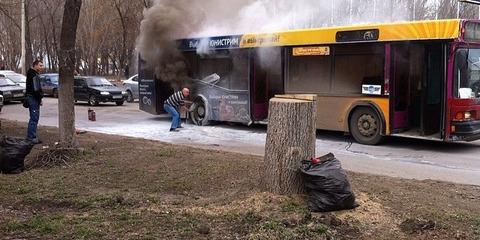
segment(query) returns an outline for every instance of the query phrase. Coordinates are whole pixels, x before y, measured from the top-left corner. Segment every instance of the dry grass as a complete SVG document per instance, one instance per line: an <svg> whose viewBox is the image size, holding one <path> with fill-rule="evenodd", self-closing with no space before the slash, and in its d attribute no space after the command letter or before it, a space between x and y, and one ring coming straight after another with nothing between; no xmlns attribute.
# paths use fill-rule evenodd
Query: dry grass
<svg viewBox="0 0 480 240"><path fill-rule="evenodd" d="M278 196L264 192L261 183L261 158L254 156L202 150L137 139L88 133L78 137L83 150L83 154L74 154L57 161L58 156L63 156L63 152L55 153L55 149L45 150L38 146L27 159L29 163L39 156L60 163L61 167L35 168L20 175L0 175L0 236L4 239L238 239L454 239L479 239L480 227L480 188L476 187L428 181L416 181L353 173L349 173L352 185L361 206L355 210L326 214L312 214L307 210L305 196ZM24 124L3 121L2 129L9 135L20 135L25 131ZM41 128L40 135L47 144L54 144L57 135L56 128Z"/></svg>

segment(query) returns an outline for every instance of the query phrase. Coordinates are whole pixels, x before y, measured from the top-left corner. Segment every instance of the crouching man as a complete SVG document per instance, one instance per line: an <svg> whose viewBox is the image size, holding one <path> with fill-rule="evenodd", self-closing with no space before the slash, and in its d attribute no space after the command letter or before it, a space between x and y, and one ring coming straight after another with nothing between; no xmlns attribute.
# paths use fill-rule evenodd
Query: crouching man
<svg viewBox="0 0 480 240"><path fill-rule="evenodd" d="M181 91L179 91L170 96L164 103L164 108L171 116L172 114L172 122L170 130L170 132L178 132L178 128L182 128L180 124L180 114L178 110L178 108L183 107L185 107L186 100L189 96L191 91L187 88L185 88Z"/></svg>

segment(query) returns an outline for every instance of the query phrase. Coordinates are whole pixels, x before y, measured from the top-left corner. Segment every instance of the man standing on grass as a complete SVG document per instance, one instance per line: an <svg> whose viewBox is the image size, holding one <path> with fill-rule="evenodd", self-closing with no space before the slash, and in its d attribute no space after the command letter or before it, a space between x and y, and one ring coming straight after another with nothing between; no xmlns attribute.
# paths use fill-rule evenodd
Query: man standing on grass
<svg viewBox="0 0 480 240"><path fill-rule="evenodd" d="M187 88L185 88L181 91L179 91L170 96L164 103L164 108L168 113L172 115L172 124L170 130L170 132L178 132L178 128L182 128L180 124L180 115L178 109L180 107L185 107L185 99L189 97L191 91Z"/></svg>
<svg viewBox="0 0 480 240"><path fill-rule="evenodd" d="M40 114L40 106L42 106L42 102L43 94L40 83L40 80L38 76L44 69L44 63L40 60L35 60L33 63L33 67L29 69L27 73L26 88L26 99L29 110L30 118L28 125L27 136L27 140L31 141L33 144L37 144L41 143L37 136L37 128L39 120Z"/></svg>

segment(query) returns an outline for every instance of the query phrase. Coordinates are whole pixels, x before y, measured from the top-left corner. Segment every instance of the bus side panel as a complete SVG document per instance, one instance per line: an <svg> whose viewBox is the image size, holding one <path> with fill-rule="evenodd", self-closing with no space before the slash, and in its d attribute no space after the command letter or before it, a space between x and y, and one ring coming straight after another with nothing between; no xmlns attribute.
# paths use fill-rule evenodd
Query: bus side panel
<svg viewBox="0 0 480 240"><path fill-rule="evenodd" d="M156 106L155 82L153 71L151 71L145 67L146 63L139 57L138 66L138 70L139 100L139 104L140 110L144 111L151 114L158 114Z"/></svg>
<svg viewBox="0 0 480 240"><path fill-rule="evenodd" d="M372 105L377 107L377 109L385 119L386 129L385 129L387 136L390 132L389 125L389 98L377 98L353 96L318 96L317 103L317 116L316 125L317 129L330 130L347 132L349 131L348 124L350 112L359 102L366 103L372 103Z"/></svg>
<svg viewBox="0 0 480 240"><path fill-rule="evenodd" d="M194 95L204 97L208 102L208 119L213 121L232 122L246 124L252 124L250 104L251 106L249 78L249 54L247 50L219 50L206 55L199 56L190 54L188 61L189 70L193 79L194 85ZM213 82L208 80L212 74L216 74L221 78Z"/></svg>
<svg viewBox="0 0 480 240"><path fill-rule="evenodd" d="M246 124L251 124L252 121L250 117L250 95L248 90L237 90L237 91L203 83L199 81L196 86L197 94L203 96L207 99L210 113L209 120L225 122L232 122Z"/></svg>
<svg viewBox="0 0 480 240"><path fill-rule="evenodd" d="M139 89L139 106L141 110L154 115L164 114L163 103L173 92L173 91L169 83L166 83L155 78L155 75L153 70L146 68L146 62L139 58L139 75L138 79Z"/></svg>

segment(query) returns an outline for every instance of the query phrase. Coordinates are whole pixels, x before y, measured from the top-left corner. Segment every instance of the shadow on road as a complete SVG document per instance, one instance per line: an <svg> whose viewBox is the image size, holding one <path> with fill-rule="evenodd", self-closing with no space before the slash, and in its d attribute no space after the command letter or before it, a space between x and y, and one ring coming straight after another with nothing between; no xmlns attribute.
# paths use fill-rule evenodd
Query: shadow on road
<svg viewBox="0 0 480 240"><path fill-rule="evenodd" d="M405 149L409 151L433 151L443 153L448 153L452 154L457 153L471 152L480 150L480 141L471 143L463 142L447 142L398 137L386 137L384 141L378 146L365 146L370 148L375 147L382 148ZM350 135L340 132L333 131L317 130L317 140L326 141L337 143L346 143L348 148L349 145L358 145ZM249 126L238 124L213 122L211 126L233 130L250 132L255 133L266 133L267 129L267 125L257 124ZM171 117L167 115L163 115L152 118L152 120L159 121L170 121ZM193 124L190 120L188 124ZM479 160L480 158L480 152L479 154Z"/></svg>
<svg viewBox="0 0 480 240"><path fill-rule="evenodd" d="M390 137L385 137L384 141L380 144L376 146L364 146L370 148L376 147L381 148L404 149L408 151L432 151L442 153L451 153L449 154L460 153L478 151L480 150L480 141L470 143L466 142L448 142L416 139L412 138L396 137L388 136ZM317 130L317 140L322 140L341 143L342 142L353 145L360 145L350 135L339 132ZM480 151L479 153L479 160L480 158Z"/></svg>
<svg viewBox="0 0 480 240"><path fill-rule="evenodd" d="M19 101L7 101L9 102L4 102L4 106L11 105L18 105L23 103Z"/></svg>
<svg viewBox="0 0 480 240"><path fill-rule="evenodd" d="M92 107L103 107L101 108L106 107L104 108L109 107L124 107L130 103L125 102L123 105L119 106L118 106L114 103L99 103L99 105L95 106L90 106L88 103L84 102L86 103L81 102L77 102L76 101L75 106Z"/></svg>

